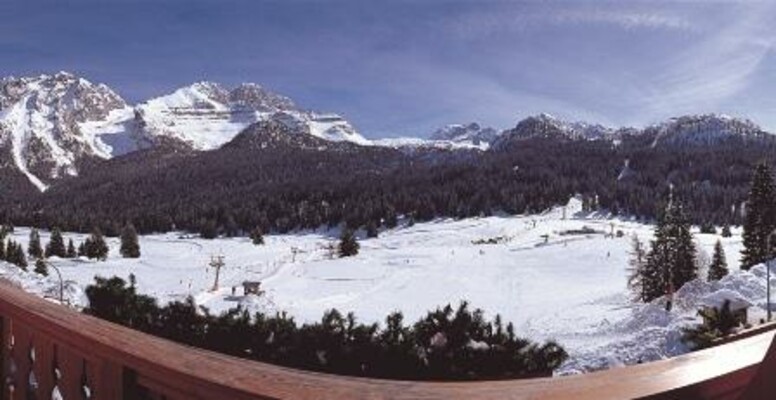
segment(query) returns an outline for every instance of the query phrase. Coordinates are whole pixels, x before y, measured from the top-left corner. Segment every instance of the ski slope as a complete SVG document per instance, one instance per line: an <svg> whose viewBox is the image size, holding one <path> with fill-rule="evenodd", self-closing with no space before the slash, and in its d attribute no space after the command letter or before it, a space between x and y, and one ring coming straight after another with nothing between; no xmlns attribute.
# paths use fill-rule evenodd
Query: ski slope
<svg viewBox="0 0 776 400"><path fill-rule="evenodd" d="M381 322L388 313L399 309L412 322L433 308L466 300L492 317L496 312L515 324L518 334L537 340L557 339L572 356L556 373L569 374L668 357L688 351L679 341L680 327L697 322L696 312L703 297L723 289L736 291L756 305L750 313L753 319L760 319L765 302L764 266L739 273L740 231L734 229L733 238L722 239L732 274L718 283L693 282L677 293L675 310L667 314L661 304L633 304L626 289L628 255L632 234L648 242L654 227L634 221L580 213L580 203L574 200L567 206L533 216L498 216L460 220L438 220L381 232L377 239L360 238L360 255L345 259L331 258L327 246L337 243L338 230L323 230L265 237L266 246L253 246L248 238L198 239L178 233L141 236L141 259L120 259L118 239L109 239L110 255L105 263L87 260L52 260L69 282L66 295L74 302L84 305L83 288L97 276L136 276L139 290L162 301L181 300L192 295L198 304L216 313L240 305L256 312L286 311L300 321L316 321L329 308L355 313L360 320ZM51 294L58 281L18 272L17 268L5 265L2 273L34 292ZM226 266L221 270L219 290L211 292L215 271L208 265L213 254L224 254ZM702 257L709 258L717 236L695 233ZM241 284L246 280L261 280L263 296L243 296ZM29 229L17 228L14 237L26 246ZM586 227L596 232L584 234L561 234ZM79 243L85 235L64 234ZM496 244L474 244L479 240L495 239ZM622 230L623 237L604 234ZM41 232L44 244L48 241L48 232Z"/></svg>

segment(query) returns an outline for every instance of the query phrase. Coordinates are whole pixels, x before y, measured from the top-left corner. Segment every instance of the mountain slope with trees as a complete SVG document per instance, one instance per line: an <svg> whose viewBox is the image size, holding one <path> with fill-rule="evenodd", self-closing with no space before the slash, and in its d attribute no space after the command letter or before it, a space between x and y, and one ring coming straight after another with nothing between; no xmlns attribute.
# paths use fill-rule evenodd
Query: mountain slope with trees
<svg viewBox="0 0 776 400"><path fill-rule="evenodd" d="M589 209L602 208L617 214L626 214L653 219L658 205L673 185L675 196L684 200L691 223L742 224L742 205L747 195L751 170L759 161L776 162L776 140L769 136L754 140L728 140L709 145L653 146L656 136L647 134L623 135L615 141L604 139L591 140L551 135L520 135L491 150L462 153L432 151L410 154L390 148L328 141L305 134L275 120L256 123L218 150L199 152L172 143L108 160L94 160L80 175L56 182L48 191L36 195L9 193L2 194L0 217L16 224L48 228L56 225L67 231L89 232L96 226L109 236L117 236L128 221L141 233L179 229L228 235L246 235L258 226L264 233L345 223L354 229L372 225L390 227L403 215L418 222L438 217L462 218L504 212L512 214L539 212L581 193Z"/></svg>

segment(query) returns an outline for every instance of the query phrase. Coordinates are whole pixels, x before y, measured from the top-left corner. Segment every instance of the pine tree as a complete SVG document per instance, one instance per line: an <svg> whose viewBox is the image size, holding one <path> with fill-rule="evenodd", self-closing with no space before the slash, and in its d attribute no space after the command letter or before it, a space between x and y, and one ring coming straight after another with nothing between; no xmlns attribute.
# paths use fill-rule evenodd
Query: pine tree
<svg viewBox="0 0 776 400"><path fill-rule="evenodd" d="M140 258L140 249L138 236L134 226L132 224L128 224L122 229L121 234L121 243L120 254L125 258Z"/></svg>
<svg viewBox="0 0 776 400"><path fill-rule="evenodd" d="M95 228L90 236L85 240L84 245L85 254L88 258L93 259L97 259L106 260L108 253L108 248L103 236L99 229Z"/></svg>
<svg viewBox="0 0 776 400"><path fill-rule="evenodd" d="M36 259L42 258L44 254L42 249L40 237L39 233L37 229L33 228L30 232L29 238L28 251L29 256Z"/></svg>
<svg viewBox="0 0 776 400"><path fill-rule="evenodd" d="M37 259L35 263L34 272L44 276L48 276L48 268L46 262L42 259Z"/></svg>
<svg viewBox="0 0 776 400"><path fill-rule="evenodd" d="M732 233L729 225L727 224L725 224L722 229L721 232L721 236L724 238L728 238L732 237Z"/></svg>
<svg viewBox="0 0 776 400"><path fill-rule="evenodd" d="M643 280L646 263L646 251L643 244L636 235L633 235L632 240L632 249L630 254L628 286L636 300L642 301L646 298L644 291L645 289Z"/></svg>
<svg viewBox="0 0 776 400"><path fill-rule="evenodd" d="M5 243L5 239L2 237L0 237L0 260L7 261L6 248Z"/></svg>
<svg viewBox="0 0 776 400"><path fill-rule="evenodd" d="M708 277L708 281L716 281L721 279L728 274L727 264L725 255L724 250L720 241L718 240L715 245L713 255L712 262L709 268Z"/></svg>
<svg viewBox="0 0 776 400"><path fill-rule="evenodd" d="M50 241L46 247L46 251L45 253L47 258L54 256L62 258L66 258L66 249L63 237L61 232L59 228L55 227L52 229Z"/></svg>
<svg viewBox="0 0 776 400"><path fill-rule="evenodd" d="M265 243L262 230L261 228L257 226L253 231L251 231L250 237L254 245L262 245Z"/></svg>
<svg viewBox="0 0 776 400"><path fill-rule="evenodd" d="M66 258L76 258L77 256L77 251L74 244L72 238L68 240L68 245L66 253Z"/></svg>
<svg viewBox="0 0 776 400"><path fill-rule="evenodd" d="M20 244L16 244L15 249L15 256L16 264L21 268L26 271L27 271L28 262L22 245Z"/></svg>
<svg viewBox="0 0 776 400"><path fill-rule="evenodd" d="M698 269L696 261L697 252L691 231L691 226L684 209L683 204L679 201L674 201L670 210L670 214L674 231L675 259L672 275L673 280L672 285L673 290L678 290L686 283L698 277Z"/></svg>
<svg viewBox="0 0 776 400"><path fill-rule="evenodd" d="M87 256L87 253L86 249L88 243L89 245L90 240L91 239L87 238L78 246L77 256Z"/></svg>
<svg viewBox="0 0 776 400"><path fill-rule="evenodd" d="M338 252L340 257L346 257L353 256L357 255L360 247L352 231L348 229L344 229L342 233L340 243L339 242Z"/></svg>
<svg viewBox="0 0 776 400"><path fill-rule="evenodd" d="M761 163L756 167L746 205L743 227L743 242L744 248L742 252L741 268L747 270L753 266L765 261L769 252L767 245L768 237L776 227L776 200L773 179L767 164Z"/></svg>
<svg viewBox="0 0 776 400"><path fill-rule="evenodd" d="M683 205L677 200L669 199L669 203L659 218L655 233L641 278L642 292L642 300L647 302L665 295L671 295L683 285L689 281L697 278L696 249L690 229L690 225L684 211ZM671 309L670 298L666 308Z"/></svg>
<svg viewBox="0 0 776 400"><path fill-rule="evenodd" d="M11 239L9 239L6 248L6 258L7 262L14 264L18 266L22 269L26 271L27 269L27 261L25 253L22 246Z"/></svg>

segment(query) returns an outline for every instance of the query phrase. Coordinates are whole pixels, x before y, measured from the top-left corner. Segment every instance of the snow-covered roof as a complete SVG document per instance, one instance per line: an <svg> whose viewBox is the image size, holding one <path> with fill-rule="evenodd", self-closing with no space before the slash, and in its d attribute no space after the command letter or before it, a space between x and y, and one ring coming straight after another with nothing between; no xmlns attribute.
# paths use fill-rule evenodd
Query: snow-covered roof
<svg viewBox="0 0 776 400"><path fill-rule="evenodd" d="M750 301L745 298L738 293L728 289L722 289L706 295L701 301L701 304L708 307L714 307L721 308L726 300L730 300L730 307L731 311L734 311L747 308L753 305Z"/></svg>

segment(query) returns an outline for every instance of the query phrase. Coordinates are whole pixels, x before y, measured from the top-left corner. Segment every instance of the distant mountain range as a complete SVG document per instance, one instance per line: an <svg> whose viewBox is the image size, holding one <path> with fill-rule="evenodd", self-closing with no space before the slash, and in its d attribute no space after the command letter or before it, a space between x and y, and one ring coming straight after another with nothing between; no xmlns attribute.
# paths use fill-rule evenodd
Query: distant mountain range
<svg viewBox="0 0 776 400"><path fill-rule="evenodd" d="M0 147L4 156L40 190L45 190L53 179L78 175L80 163L91 158L110 158L165 143L173 143L195 150L213 150L228 142L254 122L276 120L301 132L331 141L347 141L363 144L369 143L345 120L337 114L316 112L299 108L288 98L271 92L255 84L243 84L230 90L211 82L199 82L134 106L129 105L107 85L92 83L65 71L52 75L18 78L11 77L0 80Z"/></svg>
<svg viewBox="0 0 776 400"><path fill-rule="evenodd" d="M270 122L284 126L283 133L320 139L312 142L321 149L330 148L326 142L344 142L359 146L375 146L395 149L406 155L429 157L464 151L503 151L519 145L526 139L610 141L616 144L624 137L643 136L653 146L710 146L721 142L771 140L772 136L750 121L714 114L677 117L646 128L613 128L582 122L568 122L543 114L522 119L514 128L501 131L475 123L448 125L432 133L428 139L408 138L369 140L360 135L350 123L338 114L317 112L301 108L290 99L250 82L230 89L213 82L200 82L136 105L130 105L108 86L94 83L66 72L51 75L17 78L10 77L0 80L0 183L13 187L25 179L42 192L59 179L79 175L82 169L97 161L126 155L150 148L174 149L178 151L214 151L240 138L240 134L260 122ZM300 138L287 143L310 142Z"/></svg>

